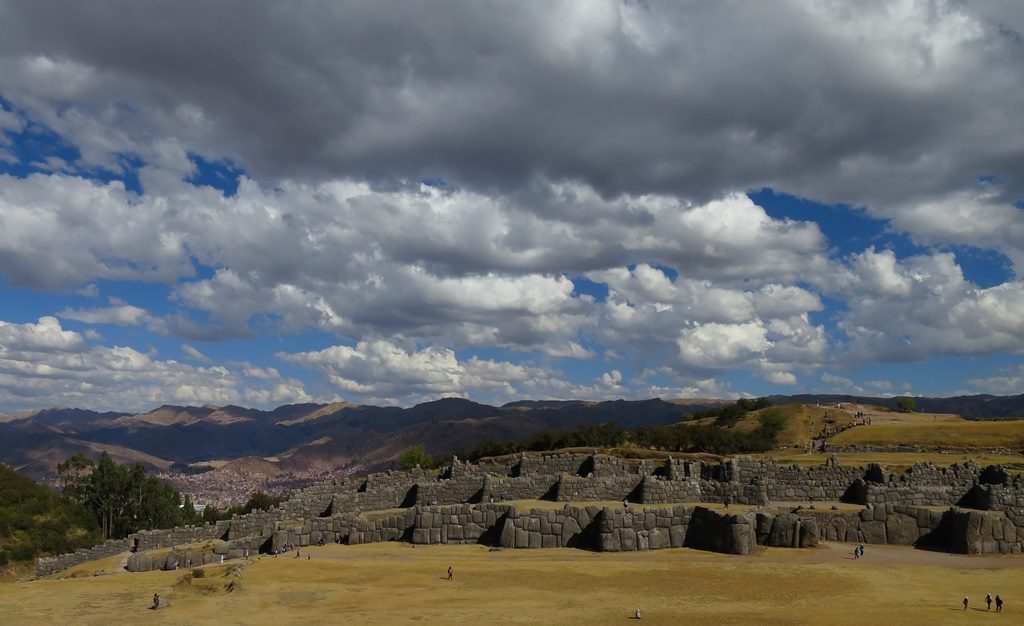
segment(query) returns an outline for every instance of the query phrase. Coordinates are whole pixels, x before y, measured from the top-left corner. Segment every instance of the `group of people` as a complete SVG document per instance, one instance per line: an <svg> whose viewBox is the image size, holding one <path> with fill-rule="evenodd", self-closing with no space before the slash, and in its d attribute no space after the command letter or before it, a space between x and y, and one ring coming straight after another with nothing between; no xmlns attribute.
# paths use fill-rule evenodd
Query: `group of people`
<svg viewBox="0 0 1024 626"><path fill-rule="evenodd" d="M987 593L985 598L986 606L986 610L991 610L993 602L994 601L997 613L1001 612L1003 608L1003 600L998 594L993 597L991 593ZM963 610L967 610L969 606L969 599L966 595L962 600L963 606Z"/></svg>
<svg viewBox="0 0 1024 626"><path fill-rule="evenodd" d="M858 560L864 556L864 544L860 544L859 546L855 547L854 552L854 560Z"/></svg>

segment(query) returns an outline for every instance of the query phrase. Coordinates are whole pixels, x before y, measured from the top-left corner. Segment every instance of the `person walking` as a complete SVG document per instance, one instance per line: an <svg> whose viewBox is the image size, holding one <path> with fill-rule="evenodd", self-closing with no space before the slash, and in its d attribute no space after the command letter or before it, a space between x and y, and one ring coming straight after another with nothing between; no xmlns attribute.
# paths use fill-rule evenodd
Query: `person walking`
<svg viewBox="0 0 1024 626"><path fill-rule="evenodd" d="M859 552L859 556L863 558L864 554L865 549L864 544L860 544L858 548Z"/></svg>
<svg viewBox="0 0 1024 626"><path fill-rule="evenodd" d="M452 566L450 566L447 571L447 580L453 580L453 570Z"/></svg>
<svg viewBox="0 0 1024 626"><path fill-rule="evenodd" d="M999 613L1002 611L1003 605L1003 601L999 595L998 594L995 596L996 612Z"/></svg>
<svg viewBox="0 0 1024 626"><path fill-rule="evenodd" d="M985 601L987 606L986 610L991 610L991 607L993 600L992 596L989 592L986 596Z"/></svg>
<svg viewBox="0 0 1024 626"><path fill-rule="evenodd" d="M963 610L965 611L968 609L969 601L968 597L966 596L965 596L962 601L963 605Z"/></svg>

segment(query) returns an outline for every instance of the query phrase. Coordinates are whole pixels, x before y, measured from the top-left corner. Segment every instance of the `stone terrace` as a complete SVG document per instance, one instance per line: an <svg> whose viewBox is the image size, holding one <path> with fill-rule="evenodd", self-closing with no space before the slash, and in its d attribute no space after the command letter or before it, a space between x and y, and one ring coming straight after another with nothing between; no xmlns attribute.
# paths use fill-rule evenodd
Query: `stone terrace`
<svg viewBox="0 0 1024 626"><path fill-rule="evenodd" d="M173 547L210 541L227 558L326 541L351 544L379 541L409 541L415 543L483 543L513 548L574 547L601 551L638 550L685 546L747 555L758 545L805 547L827 540L919 545L972 553L1020 553L1024 542L1024 479L995 466L983 468L971 463L944 468L919 463L900 475L886 473L881 466L841 467L832 459L818 467L787 466L743 456L712 463L677 459L632 461L596 454L524 455L507 462L474 464L456 461L441 469L377 473L363 478L321 482L295 493L278 507L241 516L213 525L141 532L122 540L38 562L37 573L45 576L82 562L126 550L156 555L129 560L129 569L157 569L181 564L188 555ZM856 512L772 506L777 503L841 501L864 507ZM545 500L567 503L562 510L518 510L513 500ZM622 500L627 507L599 507L568 504ZM739 505L736 512L705 507L702 503ZM395 509L394 513L367 514Z"/></svg>

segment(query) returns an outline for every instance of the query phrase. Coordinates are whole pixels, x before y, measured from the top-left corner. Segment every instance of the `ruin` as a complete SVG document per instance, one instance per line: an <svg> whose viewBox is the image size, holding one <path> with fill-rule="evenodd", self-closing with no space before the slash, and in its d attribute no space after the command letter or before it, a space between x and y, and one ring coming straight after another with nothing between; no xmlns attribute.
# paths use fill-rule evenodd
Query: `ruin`
<svg viewBox="0 0 1024 626"><path fill-rule="evenodd" d="M882 466L842 467L833 458L821 466L805 467L742 456L715 462L674 459L633 461L595 454L522 455L505 462L464 463L457 459L440 470L389 471L358 478L318 483L296 492L277 507L202 526L146 531L73 553L37 560L37 575L45 576L88 561L131 551L127 566L130 571L169 569L277 551L286 545L302 547L322 542L352 544L402 540L416 544L480 543L509 548L569 547L600 551L625 551L688 547L734 554L751 554L758 545L797 548L813 547L821 540L906 545L969 554L1020 554L1024 545L1024 478L1008 474L1003 468L969 463L942 468L929 463L915 465L900 474L887 474ZM565 503L561 509L518 509L516 500L544 500ZM849 510L811 507L835 501L858 505ZM204 552L175 547L210 541L213 550ZM731 503L741 508L707 508L703 503ZM627 502L629 506L586 505L606 501Z"/></svg>

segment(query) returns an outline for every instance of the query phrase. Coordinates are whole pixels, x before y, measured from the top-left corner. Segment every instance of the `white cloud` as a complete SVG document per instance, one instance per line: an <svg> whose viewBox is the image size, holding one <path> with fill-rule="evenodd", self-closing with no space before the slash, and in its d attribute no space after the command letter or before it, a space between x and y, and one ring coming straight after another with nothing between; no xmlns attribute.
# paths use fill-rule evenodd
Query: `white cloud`
<svg viewBox="0 0 1024 626"><path fill-rule="evenodd" d="M708 368L722 368L743 364L765 353L771 345L764 324L758 321L736 324L707 323L681 332L677 342L681 361L692 366Z"/></svg>
<svg viewBox="0 0 1024 626"><path fill-rule="evenodd" d="M596 379L593 385L582 385L565 381L554 371L529 365L471 357L460 361L452 350L438 347L417 348L411 345L404 346L385 340L359 342L355 347L339 345L312 352L296 353L278 353L278 358L321 372L334 387L348 394L358 394L368 401L383 401L387 403L411 403L435 398L470 395L488 401L500 402L523 398L616 398L630 393L623 384L622 374L616 370L606 372Z"/></svg>
<svg viewBox="0 0 1024 626"><path fill-rule="evenodd" d="M44 317L36 323L17 324L0 321L0 405L15 411L50 406L70 406L103 410L147 410L163 403L197 404L230 404L249 398L256 402L301 401L308 398L298 381L286 381L288 388L279 384L269 388L244 386L236 374L219 364L197 367L170 360L159 360L128 346L87 345L79 333L63 329L56 318Z"/></svg>
<svg viewBox="0 0 1024 626"><path fill-rule="evenodd" d="M798 382L796 376L790 372L780 371L771 371L764 374L765 379L775 384L788 385L794 385Z"/></svg>
<svg viewBox="0 0 1024 626"><path fill-rule="evenodd" d="M74 352L80 349L84 343L81 336L77 333L63 330L59 321L53 317L47 316L39 319L37 324L13 324L0 320L0 354L15 353L65 353Z"/></svg>
<svg viewBox="0 0 1024 626"><path fill-rule="evenodd" d="M84 309L66 309L58 313L58 317L82 322L90 324L106 324L134 326L143 324L153 319L145 309L131 305L111 301L111 307Z"/></svg>
<svg viewBox="0 0 1024 626"><path fill-rule="evenodd" d="M827 393L854 394L861 394L865 392L863 388L855 384L852 379L825 372L819 378L826 386L824 390Z"/></svg>
<svg viewBox="0 0 1024 626"><path fill-rule="evenodd" d="M970 385L987 393L1002 395L1015 395L1024 394L1024 363L1015 367L1007 368L998 375L980 378L971 379L967 381Z"/></svg>
<svg viewBox="0 0 1024 626"><path fill-rule="evenodd" d="M74 292L85 297L93 298L99 296L99 290L95 283L90 283Z"/></svg>
<svg viewBox="0 0 1024 626"><path fill-rule="evenodd" d="M400 15L372 4L285 12L254 3L241 27L232 11L212 6L203 13L210 29L194 29L178 11L149 22L113 7L81 3L54 13L27 2L5 11L0 30L0 161L14 160L8 131L49 130L75 148L81 157L41 155L36 165L50 174L0 177L0 280L5 285L97 296L103 280L170 284L175 312L158 317L130 304L65 309L56 316L89 324L131 325L193 341L315 329L356 345L335 372L338 389L374 387L371 374L396 372L409 380L367 394L456 394L473 387L509 391L497 379L477 378L448 349L492 348L543 359L589 359L604 352L619 373L631 362L680 369L679 390L709 389L726 368L744 368L778 385L841 360L912 360L937 355L1024 351L1022 178L1024 84L1019 80L1021 12L1016 6L946 2L682 5L656 2L579 5L567 3L492 11L471 3L443 10L446 29L421 28L437 19L435 7L408 6ZM839 260L815 222L773 218L743 192L767 187L883 219L922 246L974 245L1007 255L1019 276L987 289L968 282L952 254L930 250L909 259L875 247ZM233 197L182 181L196 169L189 155L230 159L248 173ZM516 391L562 388L565 393L632 393L638 382L545 383L546 370L515 383ZM122 173L136 161L142 194L89 177ZM58 351L62 336L43 322L34 341ZM586 295L578 275L607 287L608 299ZM823 295L842 302L827 324L820 321ZM196 50L208 74L195 81ZM287 384L278 374L245 378Z"/></svg>
<svg viewBox="0 0 1024 626"><path fill-rule="evenodd" d="M193 346L186 344L182 344L181 347L182 352L189 358L203 362L210 362L209 358Z"/></svg>
<svg viewBox="0 0 1024 626"><path fill-rule="evenodd" d="M1024 305L1024 283L1018 281L1008 282L988 288L981 288L966 280L951 253L936 253L914 256L897 262L891 253L877 253L870 249L853 262L854 279L847 302L849 309L840 316L840 328L850 337L849 356L863 360L913 361L937 354L954 355L983 354L1001 351L1024 352L1024 318L1018 314ZM885 264L870 263L870 269L860 261L865 258L883 259ZM880 277L876 270L885 267Z"/></svg>

